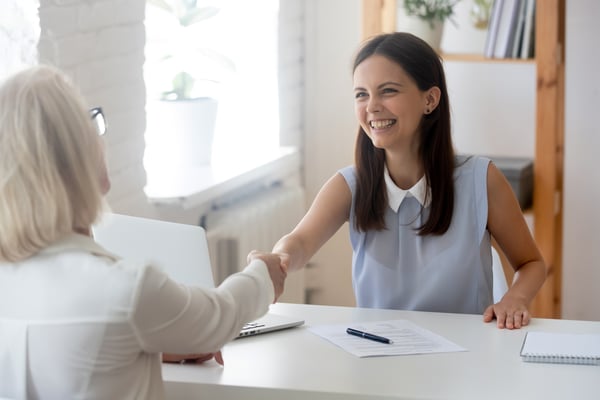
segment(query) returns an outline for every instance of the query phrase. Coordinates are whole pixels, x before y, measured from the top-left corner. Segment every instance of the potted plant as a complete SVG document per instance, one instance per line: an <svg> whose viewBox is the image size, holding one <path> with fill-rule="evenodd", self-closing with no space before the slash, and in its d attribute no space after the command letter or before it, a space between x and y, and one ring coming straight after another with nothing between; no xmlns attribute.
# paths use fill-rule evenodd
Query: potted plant
<svg viewBox="0 0 600 400"><path fill-rule="evenodd" d="M398 30L410 32L420 37L431 45L437 51L439 51L444 24L446 20L452 21L455 6L459 0L400 0L399 5L399 16L404 16L404 18L399 17L398 22Z"/></svg>
<svg viewBox="0 0 600 400"><path fill-rule="evenodd" d="M204 3L200 0L147 0L147 24L149 19L160 27L151 32L147 29L146 70L149 96L152 100L148 105L147 157L157 158L181 165L199 165L210 164L218 103L218 85L229 74L235 70L233 61L211 48L206 38L210 38L210 34L202 29L203 22L208 20L219 12L217 8Z"/></svg>

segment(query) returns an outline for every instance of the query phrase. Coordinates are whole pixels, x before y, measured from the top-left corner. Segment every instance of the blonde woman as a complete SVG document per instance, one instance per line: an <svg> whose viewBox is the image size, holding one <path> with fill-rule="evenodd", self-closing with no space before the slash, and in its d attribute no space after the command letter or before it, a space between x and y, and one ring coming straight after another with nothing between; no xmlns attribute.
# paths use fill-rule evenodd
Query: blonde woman
<svg viewBox="0 0 600 400"><path fill-rule="evenodd" d="M90 236L90 227L103 212L103 196L110 187L105 164L101 137L106 127L101 108L88 111L81 96L57 69L42 66L24 70L5 81L0 88L0 377L0 398L33 399L45 398L54 399L80 398L93 399L162 399L164 394L161 372L161 352L181 354L211 355L238 334L243 324L264 314L270 304L282 293L285 274L278 257L254 254L245 270L232 276L215 290L181 286L151 266L129 264L96 244Z"/></svg>

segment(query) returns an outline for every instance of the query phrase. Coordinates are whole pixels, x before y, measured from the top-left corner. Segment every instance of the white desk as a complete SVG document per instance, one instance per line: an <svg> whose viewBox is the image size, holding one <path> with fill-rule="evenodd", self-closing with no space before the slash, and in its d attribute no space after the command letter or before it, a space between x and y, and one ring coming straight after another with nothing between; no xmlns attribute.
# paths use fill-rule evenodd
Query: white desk
<svg viewBox="0 0 600 400"><path fill-rule="evenodd" d="M519 353L523 338L527 330L585 333L600 333L600 322L539 319L534 319L527 328L519 330L498 330L494 324L484 324L480 315L466 315L287 304L272 305L273 312L304 317L307 323L302 327L233 341L224 347L225 368L212 361L201 365L163 365L163 373L168 397L174 399L240 399L251 400L286 399L454 399L458 400L515 399L600 399L600 367L592 366L526 363L521 361ZM369 358L355 357L306 329L309 325L382 320L388 319L407 319L468 349L468 352Z"/></svg>

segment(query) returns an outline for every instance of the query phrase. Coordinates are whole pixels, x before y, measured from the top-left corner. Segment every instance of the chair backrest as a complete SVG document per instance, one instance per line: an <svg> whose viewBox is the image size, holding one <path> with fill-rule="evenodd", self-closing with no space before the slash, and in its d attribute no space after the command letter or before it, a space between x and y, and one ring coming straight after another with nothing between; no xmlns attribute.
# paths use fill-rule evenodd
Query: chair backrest
<svg viewBox="0 0 600 400"><path fill-rule="evenodd" d="M0 319L0 377L0 399L23 399L28 397L27 393L28 357L28 325L27 321L12 320L4 320Z"/></svg>
<svg viewBox="0 0 600 400"><path fill-rule="evenodd" d="M491 248L492 254L493 283L493 299L494 303L500 302L500 300L508 290L508 285L507 281L502 264L501 259L496 249L493 247Z"/></svg>

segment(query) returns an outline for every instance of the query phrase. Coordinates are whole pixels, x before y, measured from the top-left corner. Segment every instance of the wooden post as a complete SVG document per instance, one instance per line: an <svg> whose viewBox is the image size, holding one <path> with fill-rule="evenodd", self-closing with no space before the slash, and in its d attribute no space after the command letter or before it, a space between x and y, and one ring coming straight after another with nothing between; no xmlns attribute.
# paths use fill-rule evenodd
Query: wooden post
<svg viewBox="0 0 600 400"><path fill-rule="evenodd" d="M362 26L361 37L365 39L384 32L394 32L396 29L395 25L396 21L396 0L362 0L361 6L362 8Z"/></svg>
<svg viewBox="0 0 600 400"><path fill-rule="evenodd" d="M537 68L536 141L534 172L534 236L548 267L548 279L532 305L532 314L537 317L559 318L561 313L562 253L562 205L563 197L562 190L564 127L564 26L565 4L564 0L545 0L536 2L536 31L535 56Z"/></svg>

